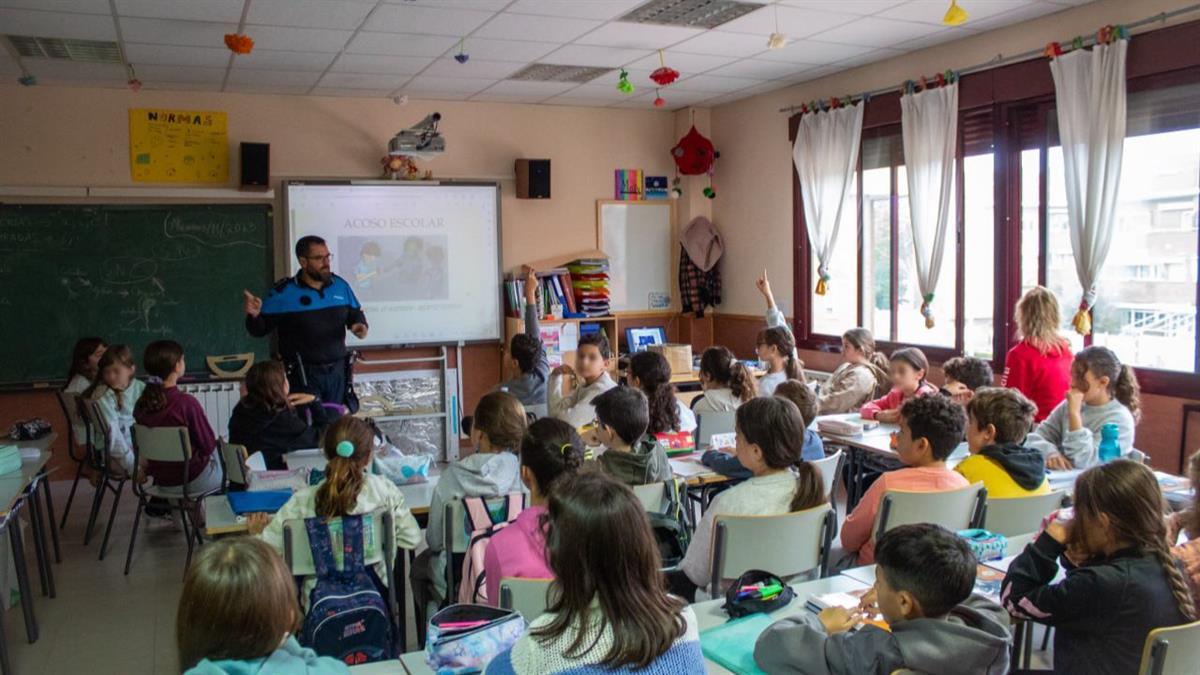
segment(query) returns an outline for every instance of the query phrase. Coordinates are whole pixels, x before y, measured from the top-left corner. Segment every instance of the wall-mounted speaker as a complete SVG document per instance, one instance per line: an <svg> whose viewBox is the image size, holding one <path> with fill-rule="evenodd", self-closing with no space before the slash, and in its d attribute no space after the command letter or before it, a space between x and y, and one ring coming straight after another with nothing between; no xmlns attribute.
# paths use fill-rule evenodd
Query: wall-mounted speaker
<svg viewBox="0 0 1200 675"><path fill-rule="evenodd" d="M240 183L242 188L269 188L270 145L266 143L257 143L241 142L240 147Z"/></svg>
<svg viewBox="0 0 1200 675"><path fill-rule="evenodd" d="M516 196L521 199L549 199L551 195L551 165L549 159L517 159L515 163L516 183Z"/></svg>

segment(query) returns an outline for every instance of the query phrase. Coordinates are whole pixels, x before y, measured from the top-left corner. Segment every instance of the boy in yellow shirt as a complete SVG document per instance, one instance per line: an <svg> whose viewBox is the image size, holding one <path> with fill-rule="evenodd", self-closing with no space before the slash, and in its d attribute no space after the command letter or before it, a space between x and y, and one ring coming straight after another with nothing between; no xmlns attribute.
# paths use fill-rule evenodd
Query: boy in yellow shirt
<svg viewBox="0 0 1200 675"><path fill-rule="evenodd" d="M1022 445L1032 426L1036 406L1018 390L992 387L983 387L976 390L967 405L968 419L966 434L970 456L954 469L972 483L983 482L990 497L1007 498L1046 494L1050 489L1047 481L1044 460L1039 451Z"/></svg>

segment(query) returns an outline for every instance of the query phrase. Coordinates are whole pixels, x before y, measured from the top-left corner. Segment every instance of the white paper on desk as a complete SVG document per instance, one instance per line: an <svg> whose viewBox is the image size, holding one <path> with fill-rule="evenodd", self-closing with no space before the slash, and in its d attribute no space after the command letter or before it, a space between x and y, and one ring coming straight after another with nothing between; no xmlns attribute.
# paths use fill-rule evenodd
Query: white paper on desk
<svg viewBox="0 0 1200 675"><path fill-rule="evenodd" d="M689 458L678 458L669 460L674 475L685 478L714 472L710 468L705 466L695 459Z"/></svg>
<svg viewBox="0 0 1200 675"><path fill-rule="evenodd" d="M713 434L710 438L710 447L713 449L734 448L736 445L736 432L728 433Z"/></svg>
<svg viewBox="0 0 1200 675"><path fill-rule="evenodd" d="M246 464L246 468L251 471L266 471L265 458L261 452L255 452L247 457Z"/></svg>
<svg viewBox="0 0 1200 675"><path fill-rule="evenodd" d="M42 451L35 447L20 447L20 455L23 460L25 459L32 460L37 459Z"/></svg>

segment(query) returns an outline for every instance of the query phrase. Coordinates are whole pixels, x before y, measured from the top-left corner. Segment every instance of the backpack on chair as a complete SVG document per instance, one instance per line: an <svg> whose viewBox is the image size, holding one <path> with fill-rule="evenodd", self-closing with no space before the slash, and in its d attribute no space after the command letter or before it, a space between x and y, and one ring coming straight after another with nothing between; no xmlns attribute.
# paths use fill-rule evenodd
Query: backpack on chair
<svg viewBox="0 0 1200 675"><path fill-rule="evenodd" d="M486 596L486 581L484 571L484 557L487 546L492 536L511 523L519 516L524 507L524 496L520 493L511 493L506 496L504 512L494 520L483 497L468 497L462 499L463 508L467 515L470 529L469 543L463 561L462 572L458 589L458 603L463 604L490 604Z"/></svg>
<svg viewBox="0 0 1200 675"><path fill-rule="evenodd" d="M337 658L350 665L395 659L391 617L387 603L364 563L363 518L357 515L342 516L344 562L342 570L337 570L328 525L319 517L304 519L316 572L316 584L310 594L310 608L304 619L299 641L320 655Z"/></svg>
<svg viewBox="0 0 1200 675"><path fill-rule="evenodd" d="M683 515L680 500L678 483L674 480L663 482L667 503L663 512L648 511L647 515L658 546L664 569L674 568L681 562L690 543L691 536L683 521Z"/></svg>

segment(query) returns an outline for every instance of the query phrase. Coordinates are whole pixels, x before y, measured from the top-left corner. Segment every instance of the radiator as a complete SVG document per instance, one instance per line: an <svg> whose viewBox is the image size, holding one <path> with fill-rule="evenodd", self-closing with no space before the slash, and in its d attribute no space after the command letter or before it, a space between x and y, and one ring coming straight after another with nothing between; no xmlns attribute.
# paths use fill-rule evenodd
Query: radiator
<svg viewBox="0 0 1200 675"><path fill-rule="evenodd" d="M211 427L218 436L228 439L228 423L233 410L240 398L240 380L205 383L185 384L178 385L180 390L193 396L198 400L205 412Z"/></svg>

